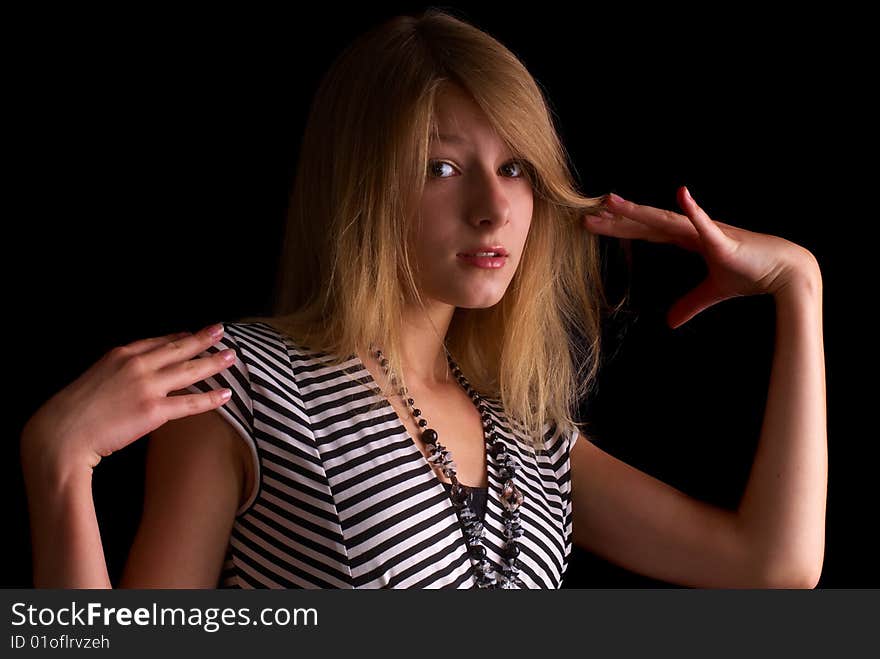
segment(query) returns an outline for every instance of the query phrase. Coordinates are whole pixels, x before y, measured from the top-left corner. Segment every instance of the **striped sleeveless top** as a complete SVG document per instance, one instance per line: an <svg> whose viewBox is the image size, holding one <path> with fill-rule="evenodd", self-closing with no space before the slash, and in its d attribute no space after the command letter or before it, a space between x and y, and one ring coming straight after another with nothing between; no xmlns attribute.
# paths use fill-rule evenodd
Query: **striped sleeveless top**
<svg viewBox="0 0 880 659"><path fill-rule="evenodd" d="M475 588L475 578L462 530L449 494L356 354L339 366L328 366L329 355L305 349L267 323L229 323L222 338L199 356L207 356L231 347L238 357L226 370L188 387L193 394L228 386L232 398L216 410L232 426L249 446L255 477L254 487L236 515L218 588ZM497 399L483 398L500 436L523 465L515 479L525 498L519 515L524 533L520 538L520 578L528 588L559 588L570 558L572 525L569 450L579 434L550 441L553 429L545 425L545 448L537 453L523 434L517 434ZM498 571L504 545L502 507L498 494L501 484L492 456L487 455L489 487L484 519L486 555Z"/></svg>

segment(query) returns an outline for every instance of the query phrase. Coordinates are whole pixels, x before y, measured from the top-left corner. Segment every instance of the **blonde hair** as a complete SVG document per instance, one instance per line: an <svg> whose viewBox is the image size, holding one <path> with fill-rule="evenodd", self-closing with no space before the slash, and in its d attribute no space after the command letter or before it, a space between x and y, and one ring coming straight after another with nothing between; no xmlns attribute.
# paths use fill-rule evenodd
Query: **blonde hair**
<svg viewBox="0 0 880 659"><path fill-rule="evenodd" d="M357 352L366 352L371 344L382 345L400 386L406 386L401 361L401 308L412 298L424 308L415 281L409 237L425 182L430 134L436 129L435 102L442 85L455 84L468 93L515 156L525 164L534 194L533 217L520 263L501 302L487 309L456 308L444 345L482 396L499 399L510 420L529 437L536 449L544 448L544 424L554 422L554 439L581 426L571 418L576 403L591 391L599 363L602 312L608 307L602 287L598 238L582 226L583 215L601 206L601 200L578 193L543 94L519 58L490 35L447 12L432 8L417 16L398 16L362 35L340 54L320 85L310 110L291 196L272 316L244 318L243 322L264 322L295 339L300 346L334 356L330 364L340 365ZM380 386L385 396L396 394Z"/></svg>

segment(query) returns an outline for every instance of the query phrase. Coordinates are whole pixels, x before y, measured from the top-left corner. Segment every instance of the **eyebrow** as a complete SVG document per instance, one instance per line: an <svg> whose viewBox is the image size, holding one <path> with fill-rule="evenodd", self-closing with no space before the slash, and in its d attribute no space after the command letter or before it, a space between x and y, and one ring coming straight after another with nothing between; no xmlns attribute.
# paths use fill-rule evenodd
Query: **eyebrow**
<svg viewBox="0 0 880 659"><path fill-rule="evenodd" d="M470 143L466 139L458 135L454 134L433 134L431 137L431 141L439 141L451 143L466 144Z"/></svg>
<svg viewBox="0 0 880 659"><path fill-rule="evenodd" d="M442 133L432 133L430 138L429 145L438 142L457 144L468 146L471 144L470 140L458 134Z"/></svg>

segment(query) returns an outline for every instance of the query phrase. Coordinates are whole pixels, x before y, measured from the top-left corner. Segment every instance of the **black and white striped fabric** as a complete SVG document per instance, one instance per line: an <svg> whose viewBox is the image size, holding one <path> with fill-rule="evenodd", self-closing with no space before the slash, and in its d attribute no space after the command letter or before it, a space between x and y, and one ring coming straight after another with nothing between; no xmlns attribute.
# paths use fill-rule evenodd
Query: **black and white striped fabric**
<svg viewBox="0 0 880 659"><path fill-rule="evenodd" d="M216 410L237 430L250 448L256 477L254 487L235 517L219 587L244 588L475 588L474 574L458 519L446 490L356 354L339 367L328 366L329 355L308 351L266 323L225 323L224 337L200 356L233 347L238 359L223 372L188 387L194 393L225 387L232 388L232 399ZM545 450L536 454L524 437L515 433L498 400L484 399L496 424L496 431L524 465L515 478L525 497L521 513L521 578L528 588L560 588L571 550L571 513L569 451L578 434L550 442L551 428L545 428ZM489 560L500 570L500 550L504 547L502 508L498 493L501 483L491 457L487 457L489 485L484 538Z"/></svg>

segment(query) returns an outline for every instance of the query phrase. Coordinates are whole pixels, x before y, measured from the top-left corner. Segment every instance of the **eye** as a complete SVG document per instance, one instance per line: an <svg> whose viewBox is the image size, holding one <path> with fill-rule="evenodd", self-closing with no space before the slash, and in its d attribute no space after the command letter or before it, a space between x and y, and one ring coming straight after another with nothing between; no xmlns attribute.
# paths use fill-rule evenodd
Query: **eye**
<svg viewBox="0 0 880 659"><path fill-rule="evenodd" d="M437 160L430 160L428 164L428 175L437 178L447 178L451 177L442 174L441 169L445 167L454 170L454 166L445 161ZM527 178L527 174L524 165L520 161L514 160L502 166L501 170L513 171L514 173L508 177L512 178Z"/></svg>
<svg viewBox="0 0 880 659"><path fill-rule="evenodd" d="M428 164L428 171L429 175L438 178L448 178L448 176L444 176L437 171L444 166L450 168L454 167L450 163L443 161L435 160L431 160Z"/></svg>
<svg viewBox="0 0 880 659"><path fill-rule="evenodd" d="M519 173L511 177L513 178L522 178L526 177L526 173L524 169L523 164L518 161L511 161L503 166L502 168L511 168Z"/></svg>

